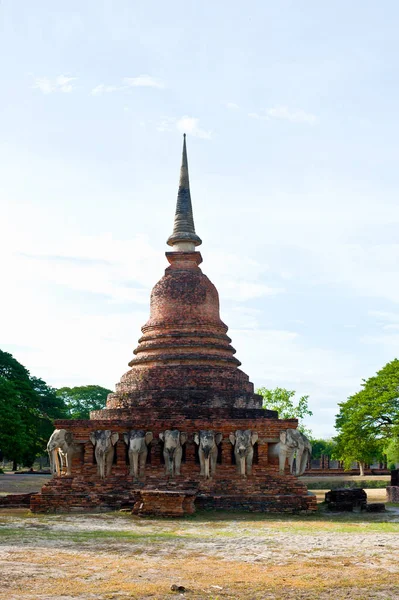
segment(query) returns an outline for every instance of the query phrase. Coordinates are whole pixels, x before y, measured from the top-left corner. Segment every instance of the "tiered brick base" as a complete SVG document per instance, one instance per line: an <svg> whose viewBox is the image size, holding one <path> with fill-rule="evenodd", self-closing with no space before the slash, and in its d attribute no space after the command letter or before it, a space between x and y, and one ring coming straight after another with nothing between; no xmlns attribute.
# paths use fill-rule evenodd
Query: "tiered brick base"
<svg viewBox="0 0 399 600"><path fill-rule="evenodd" d="M75 439L82 442L83 453L81 457L75 457L71 477L54 478L42 488L42 493L32 496L30 509L34 512L56 512L80 510L93 511L113 510L133 506L140 500L140 492L197 490L195 504L197 508L278 512L291 512L316 510L316 497L308 494L306 486L288 473L279 476L277 460L268 458L268 445L278 441L280 430L296 427L296 420L278 420L271 411L238 409L234 411L212 409L212 415L195 415L187 409L184 414L178 413L162 417L152 410L138 409L135 420L116 420L58 421L55 426L73 431ZM193 434L202 429L210 429L224 433L221 445L221 464L217 465L216 476L211 480L201 479ZM128 474L129 468L123 434L130 429L141 429L153 431L154 436L144 477L135 482ZM170 480L165 474L158 433L174 427L189 434L180 476ZM89 440L89 432L97 429L110 429L119 433L120 438L116 446L116 459L111 476L103 481L97 476L93 447ZM229 433L238 429L251 429L259 434L252 475L244 478L237 473L233 460L232 446L228 438ZM109 411L100 411L103 415ZM165 502L169 503L165 494Z"/></svg>

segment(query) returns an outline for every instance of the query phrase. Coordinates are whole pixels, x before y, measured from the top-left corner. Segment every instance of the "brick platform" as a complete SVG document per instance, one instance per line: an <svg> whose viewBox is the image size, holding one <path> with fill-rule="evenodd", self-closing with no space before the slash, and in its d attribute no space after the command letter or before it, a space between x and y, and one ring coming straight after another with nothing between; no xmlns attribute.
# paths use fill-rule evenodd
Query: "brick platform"
<svg viewBox="0 0 399 600"><path fill-rule="evenodd" d="M31 500L31 511L36 512L58 512L74 510L99 511L133 507L138 500L140 491L147 489L172 490L197 488L198 492L196 502L198 508L236 509L275 512L293 512L316 509L316 497L308 494L306 486L287 472L283 476L279 475L277 459L268 459L268 445L277 441L279 430L296 427L297 421L292 419L284 420L266 418L267 410L262 418L246 419L198 417L189 419L186 415L177 415L171 420L162 420L145 409L139 421L118 420L56 421L56 427L72 430L77 441L85 441L83 457L75 457L72 469L73 477L54 478L42 488L41 494L34 495ZM154 431L154 438L150 447L145 477L136 482L128 475L129 469L126 448L122 433L134 428ZM220 459L214 479L208 480L201 478L196 445L193 440L194 433L200 429L211 429L224 433L221 444ZM93 446L88 439L92 429L110 429L121 434L116 446L116 459L111 477L104 480L99 479L94 458ZM175 427L188 434L180 476L170 480L165 474L165 468L162 462L162 446L158 437L159 432ZM229 433L237 429L252 429L259 433L252 475L245 478L237 474L231 444L228 438Z"/></svg>

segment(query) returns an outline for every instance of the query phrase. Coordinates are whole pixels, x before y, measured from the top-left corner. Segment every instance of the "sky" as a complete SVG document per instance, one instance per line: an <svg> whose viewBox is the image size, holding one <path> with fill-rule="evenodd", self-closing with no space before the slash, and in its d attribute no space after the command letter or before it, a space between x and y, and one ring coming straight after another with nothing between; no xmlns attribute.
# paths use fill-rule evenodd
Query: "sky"
<svg viewBox="0 0 399 600"><path fill-rule="evenodd" d="M333 436L337 404L360 389L360 383L399 355L399 203L398 198L399 6L396 1L247 0L192 1L74 0L64 3L1 0L0 5L0 247L2 282L0 305L0 348L11 353L34 374L55 387L94 384L112 388L124 373L148 316L150 290L166 269L166 240L172 231L181 156L182 133L186 131L193 207L197 234L202 238L202 268L219 290L222 314L242 367L256 386L283 387L308 395L313 417L306 421L317 437Z"/></svg>

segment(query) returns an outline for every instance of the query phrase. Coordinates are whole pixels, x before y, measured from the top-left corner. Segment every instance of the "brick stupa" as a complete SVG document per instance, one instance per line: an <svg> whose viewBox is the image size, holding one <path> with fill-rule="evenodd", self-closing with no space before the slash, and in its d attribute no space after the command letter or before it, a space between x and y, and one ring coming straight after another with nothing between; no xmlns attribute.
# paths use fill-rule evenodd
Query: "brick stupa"
<svg viewBox="0 0 399 600"><path fill-rule="evenodd" d="M75 441L81 444L82 452L73 459L72 476L55 477L43 487L41 493L32 497L31 509L36 512L80 510L107 510L140 505L145 494L157 494L157 513L173 514L168 507L170 493L192 494L196 507L266 511L284 511L313 510L316 505L315 497L308 494L305 486L287 471L280 475L276 459L268 457L268 446L278 442L280 431L298 427L295 419L280 420L276 412L262 408L262 397L256 394L248 376L242 371L227 333L228 328L220 319L218 291L199 267L203 259L196 249L202 242L195 231L189 182L185 135L173 234L166 240L172 251L165 254L169 264L164 275L151 292L150 318L142 328L142 334L127 371L116 386L116 391L109 395L105 409L92 412L89 420L58 420L55 427L72 432ZM94 430L110 430L119 434L111 476L101 480L97 473L93 449L89 436ZM129 465L123 433L141 429L153 433L144 473L138 480L129 475ZM210 430L224 434L219 446L217 470L212 479L205 479L200 474L198 448L194 442L194 434L202 430ZM159 433L176 429L187 434L180 475L172 478L166 475ZM255 445L252 474L244 478L237 471L229 434L238 430L251 430L259 435Z"/></svg>

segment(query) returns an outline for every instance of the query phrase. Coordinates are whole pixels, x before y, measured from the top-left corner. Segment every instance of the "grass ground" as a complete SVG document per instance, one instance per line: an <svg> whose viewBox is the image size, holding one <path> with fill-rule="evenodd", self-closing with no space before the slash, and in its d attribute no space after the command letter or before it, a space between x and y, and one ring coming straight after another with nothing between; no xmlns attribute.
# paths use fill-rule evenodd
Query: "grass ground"
<svg viewBox="0 0 399 600"><path fill-rule="evenodd" d="M171 589L171 585L184 586L188 591L178 597L197 599L293 600L394 599L399 598L399 510L389 512L385 515L369 514L331 515L321 511L316 515L286 517L257 514L203 512L182 520L140 519L129 514L109 513L102 515L30 515L25 510L0 510L0 599L49 600L165 599L177 596Z"/></svg>
<svg viewBox="0 0 399 600"><path fill-rule="evenodd" d="M399 507L392 507L385 514L333 514L325 512L320 505L319 513L312 515L283 516L260 514L202 512L181 520L161 519L141 519L121 512L91 515L32 515L24 510L0 509L0 600L85 600L166 599L176 597L197 600L241 599L246 600L344 600L391 600L399 598ZM171 590L171 585L184 586L187 592L179 594ZM369 490L369 501L377 501L370 494L382 494L384 490ZM324 496L323 490L318 490L321 500Z"/></svg>

